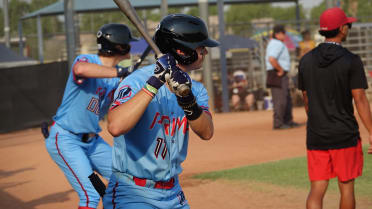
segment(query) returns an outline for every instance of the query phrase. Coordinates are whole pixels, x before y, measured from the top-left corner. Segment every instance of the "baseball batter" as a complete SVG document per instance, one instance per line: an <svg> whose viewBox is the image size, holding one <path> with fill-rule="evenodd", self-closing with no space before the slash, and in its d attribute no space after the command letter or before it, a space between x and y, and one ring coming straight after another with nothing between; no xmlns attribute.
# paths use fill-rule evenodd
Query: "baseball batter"
<svg viewBox="0 0 372 209"><path fill-rule="evenodd" d="M129 29L126 25L118 24L106 24L97 32L97 41L99 50L98 55L92 54L79 55L73 63L71 72L68 78L62 102L56 113L49 137L46 140L46 147L51 157L62 170L69 182L80 197L79 209L90 209L98 207L100 197L88 177L95 171L108 179L111 174L111 168L112 148L97 134L102 130L99 126L99 121L106 113L112 101L114 92L118 85L121 79L129 74L128 68L123 68L116 65L121 61L130 57L129 53L130 48L129 42L137 40L133 38Z"/></svg>
<svg viewBox="0 0 372 209"><path fill-rule="evenodd" d="M216 47L219 43L209 38L206 26L201 19L189 15L175 14L165 17L160 23L155 34L155 42L164 55L158 59L156 64L144 67L133 73L121 82L115 93L115 99L108 116L108 130L114 136L113 161L113 172L104 199L104 209L123 208L127 209L168 208L190 208L180 185L178 176L182 171L181 163L186 159L189 133L189 127L203 140L209 140L213 135L213 124L211 116L208 110L208 93L201 83L191 80L187 72L201 67L205 56L208 52L205 47ZM192 88L189 94L181 96L178 88L182 85L187 85Z"/></svg>

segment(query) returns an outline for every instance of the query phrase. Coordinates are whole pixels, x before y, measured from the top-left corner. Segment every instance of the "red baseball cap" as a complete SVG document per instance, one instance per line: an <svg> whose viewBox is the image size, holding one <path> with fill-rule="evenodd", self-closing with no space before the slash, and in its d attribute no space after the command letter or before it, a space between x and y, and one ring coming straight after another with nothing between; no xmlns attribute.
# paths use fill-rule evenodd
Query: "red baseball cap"
<svg viewBox="0 0 372 209"><path fill-rule="evenodd" d="M347 17L344 11L341 9L337 7L336 7L325 10L321 15L320 18L320 30L323 31L328 31L336 29L339 27L348 23L351 23L357 21L357 19L353 17Z"/></svg>

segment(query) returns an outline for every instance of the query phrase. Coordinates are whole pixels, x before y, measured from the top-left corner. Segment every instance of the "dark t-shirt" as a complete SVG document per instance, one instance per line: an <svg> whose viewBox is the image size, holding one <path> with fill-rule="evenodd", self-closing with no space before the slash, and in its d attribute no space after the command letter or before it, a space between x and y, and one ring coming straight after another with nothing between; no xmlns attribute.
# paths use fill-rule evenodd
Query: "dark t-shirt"
<svg viewBox="0 0 372 209"><path fill-rule="evenodd" d="M368 88L363 64L359 56L356 55L339 45L328 43L323 43L305 55L300 61L299 69L298 86L299 89L307 92L309 109L308 113L307 130L307 148L319 150L337 149L355 146L360 137L358 125L354 115L353 101L351 89L364 89Z"/></svg>

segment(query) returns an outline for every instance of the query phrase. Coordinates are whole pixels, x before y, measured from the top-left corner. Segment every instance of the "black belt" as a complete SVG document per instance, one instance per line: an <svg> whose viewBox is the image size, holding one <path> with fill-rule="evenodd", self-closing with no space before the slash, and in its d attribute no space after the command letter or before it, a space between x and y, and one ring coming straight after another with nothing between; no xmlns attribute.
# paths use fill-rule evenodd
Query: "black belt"
<svg viewBox="0 0 372 209"><path fill-rule="evenodd" d="M278 72L278 70L274 69L270 69L266 71L274 71ZM283 70L284 74L282 75L285 76L288 72Z"/></svg>
<svg viewBox="0 0 372 209"><path fill-rule="evenodd" d="M82 142L87 143L91 138L96 136L96 133L83 133L81 138Z"/></svg>

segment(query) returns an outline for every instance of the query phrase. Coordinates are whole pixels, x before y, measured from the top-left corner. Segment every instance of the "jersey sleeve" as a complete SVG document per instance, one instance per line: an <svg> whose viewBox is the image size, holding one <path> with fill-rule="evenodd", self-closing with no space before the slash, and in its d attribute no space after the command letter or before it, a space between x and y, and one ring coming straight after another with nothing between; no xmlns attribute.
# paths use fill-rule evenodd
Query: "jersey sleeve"
<svg viewBox="0 0 372 209"><path fill-rule="evenodd" d="M280 41L276 41L272 40L269 44L267 48L267 56L269 57L273 57L277 60L281 53L281 50L282 52L284 46Z"/></svg>
<svg viewBox="0 0 372 209"><path fill-rule="evenodd" d="M136 76L133 74L131 74L119 83L118 88L115 90L113 103L111 104L110 109L111 110L115 108L121 104L124 103L133 97L136 93L140 91L141 89L137 83L136 82Z"/></svg>
<svg viewBox="0 0 372 209"><path fill-rule="evenodd" d="M72 65L71 70L71 71L73 78L74 83L78 85L82 85L87 79L82 77L80 77L76 75L75 74L73 70L76 63L81 62L93 63L92 59L89 56L85 55L80 55L76 57Z"/></svg>
<svg viewBox="0 0 372 209"><path fill-rule="evenodd" d="M209 106L208 101L209 103L209 97L207 91L201 83L195 81L193 81L193 83L195 82L195 86L198 88L194 89L197 91L196 98L196 100L198 104L203 110L205 112L211 115L210 111L209 110Z"/></svg>
<svg viewBox="0 0 372 209"><path fill-rule="evenodd" d="M368 85L363 64L359 56L355 56L352 62L350 73L350 88L353 89L367 89L368 87Z"/></svg>

